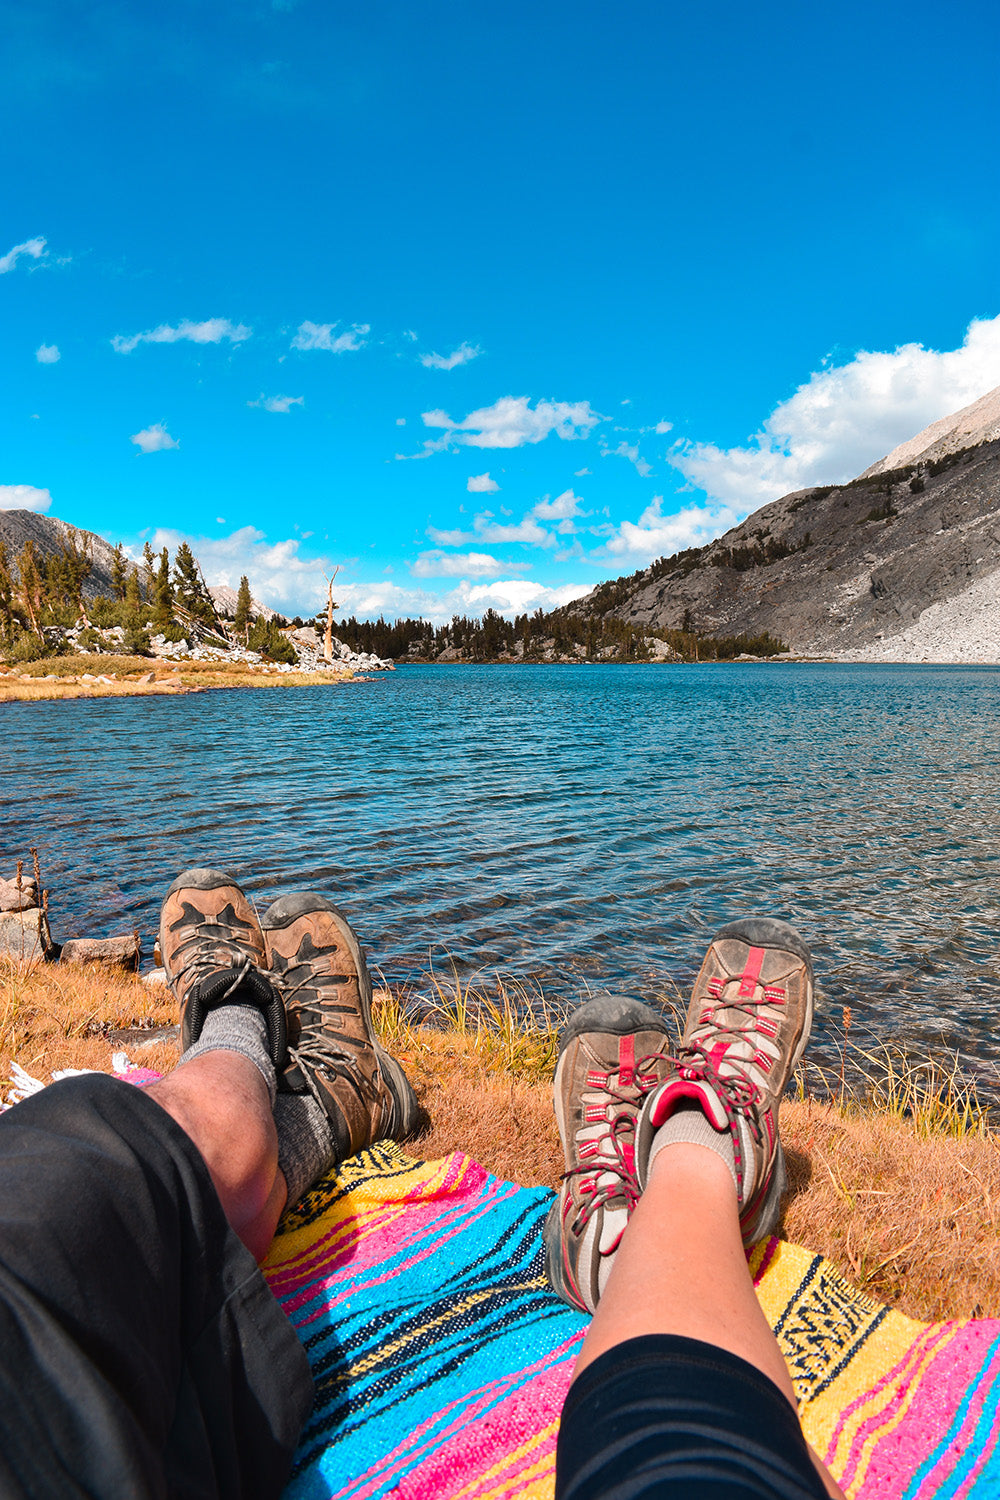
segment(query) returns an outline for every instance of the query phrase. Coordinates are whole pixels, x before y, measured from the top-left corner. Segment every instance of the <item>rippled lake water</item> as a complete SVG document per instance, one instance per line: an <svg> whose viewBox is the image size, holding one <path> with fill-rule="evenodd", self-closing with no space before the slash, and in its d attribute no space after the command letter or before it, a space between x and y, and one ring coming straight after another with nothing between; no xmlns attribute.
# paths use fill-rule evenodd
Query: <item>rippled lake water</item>
<svg viewBox="0 0 1000 1500"><path fill-rule="evenodd" d="M288 888L320 888L342 902L388 980L412 980L434 962L537 979L560 1002L605 986L640 996L687 986L713 927L747 910L770 911L796 923L813 946L821 987L817 1051L828 1058L844 1004L860 1029L921 1046L958 1048L971 1067L1000 1061L1000 840L1000 669L735 664L703 667L410 668L355 686L2 706L0 874L33 842L40 849L57 938L140 928L150 952L161 894L180 868L205 862L232 870L262 905Z"/></svg>

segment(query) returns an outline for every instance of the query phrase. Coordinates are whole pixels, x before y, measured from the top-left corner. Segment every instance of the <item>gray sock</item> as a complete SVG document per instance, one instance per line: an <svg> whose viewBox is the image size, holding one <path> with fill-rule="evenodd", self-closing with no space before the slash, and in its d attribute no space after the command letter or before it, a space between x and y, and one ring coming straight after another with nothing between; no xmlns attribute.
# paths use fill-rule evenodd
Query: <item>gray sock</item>
<svg viewBox="0 0 1000 1500"><path fill-rule="evenodd" d="M706 1147L714 1151L726 1164L738 1189L734 1150L730 1131L716 1131L697 1103L689 1100L681 1103L664 1125L655 1132L651 1141L646 1171L646 1182L652 1169L654 1158L660 1150L673 1143L690 1143ZM744 1141L744 1155L746 1160L750 1160L748 1143Z"/></svg>
<svg viewBox="0 0 1000 1500"><path fill-rule="evenodd" d="M237 1003L223 1005L209 1012L197 1041L182 1054L179 1065L210 1052L221 1050L235 1052L247 1057L260 1071L268 1088L272 1107L277 1093L276 1071L267 1046L267 1022L262 1012L254 1006Z"/></svg>
<svg viewBox="0 0 1000 1500"><path fill-rule="evenodd" d="M280 1093L273 1106L278 1138L278 1165L285 1178L288 1191L287 1206L292 1207L318 1181L327 1173L337 1160L333 1134L327 1115L311 1094L294 1094Z"/></svg>

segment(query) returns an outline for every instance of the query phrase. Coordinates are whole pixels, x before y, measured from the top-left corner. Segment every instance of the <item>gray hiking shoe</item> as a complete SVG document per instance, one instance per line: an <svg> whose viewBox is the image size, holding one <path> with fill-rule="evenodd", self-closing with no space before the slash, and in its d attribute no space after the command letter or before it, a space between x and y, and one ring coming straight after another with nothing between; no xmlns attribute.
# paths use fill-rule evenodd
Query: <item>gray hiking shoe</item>
<svg viewBox="0 0 1000 1500"><path fill-rule="evenodd" d="M285 1012L280 998L266 971L265 945L256 912L237 883L228 874L208 868L195 868L182 873L170 886L161 909L159 944L168 983L179 1004L182 1052L197 1041L209 1012L225 1003L253 1003L263 1012L267 1023L268 1049L278 1070L286 1064Z"/></svg>
<svg viewBox="0 0 1000 1500"><path fill-rule="evenodd" d="M261 919L269 965L286 1006L289 1064L279 1081L279 1090L295 1093L311 1092L329 1117L339 1161L382 1139L404 1140L418 1129L423 1117L412 1088L401 1066L377 1044L371 1016L372 986L362 947L345 915L323 895L305 891L280 898Z"/></svg>
<svg viewBox="0 0 1000 1500"><path fill-rule="evenodd" d="M721 929L712 940L694 986L681 1044L669 1076L647 1100L639 1125L638 1152L640 1187L645 1188L651 1138L682 1102L695 1101L716 1130L730 1133L734 1151L742 1236L747 1247L774 1232L787 1177L777 1124L779 1101L805 1049L813 1022L813 968L806 943L789 924L770 918L744 918Z"/></svg>
<svg viewBox="0 0 1000 1500"><path fill-rule="evenodd" d="M640 1194L636 1173L636 1128L640 1107L669 1071L669 1027L654 1010L630 999L608 996L594 999L573 1012L562 1033L554 1084L555 1110L565 1157L565 1175L544 1227L547 1275L555 1292L571 1305L592 1314L604 1288L616 1249Z"/></svg>

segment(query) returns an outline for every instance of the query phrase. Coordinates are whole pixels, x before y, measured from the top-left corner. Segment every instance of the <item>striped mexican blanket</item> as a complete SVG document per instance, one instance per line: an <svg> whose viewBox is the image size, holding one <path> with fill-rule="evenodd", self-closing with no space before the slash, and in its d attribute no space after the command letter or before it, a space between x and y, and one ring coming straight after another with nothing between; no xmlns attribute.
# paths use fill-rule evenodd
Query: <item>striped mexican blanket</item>
<svg viewBox="0 0 1000 1500"><path fill-rule="evenodd" d="M551 1295L544 1275L540 1229L552 1194L499 1181L460 1153L431 1163L412 1160L388 1143L354 1158L316 1188L284 1222L264 1270L308 1350L317 1386L317 1401L302 1438L287 1495L307 1500L392 1496L394 1500L502 1500L502 1496L551 1497L558 1417L586 1320ZM807 1437L853 1497L983 1497L1000 1495L997 1406L1000 1393L1000 1320L926 1325L880 1306L845 1283L826 1260L773 1239L755 1251L752 1265L761 1301L792 1369Z"/></svg>

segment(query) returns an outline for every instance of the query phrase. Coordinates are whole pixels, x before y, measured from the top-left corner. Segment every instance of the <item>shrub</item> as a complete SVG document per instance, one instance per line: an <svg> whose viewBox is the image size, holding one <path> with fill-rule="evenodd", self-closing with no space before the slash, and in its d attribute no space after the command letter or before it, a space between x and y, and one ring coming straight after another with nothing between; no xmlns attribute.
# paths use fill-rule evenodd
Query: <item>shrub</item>
<svg viewBox="0 0 1000 1500"><path fill-rule="evenodd" d="M133 623L125 627L124 636L115 654L142 656L147 656L151 655L150 633L139 624Z"/></svg>
<svg viewBox="0 0 1000 1500"><path fill-rule="evenodd" d="M6 655L8 661L15 663L30 663L40 659L47 654L48 648L35 636L29 632L23 632L7 650Z"/></svg>
<svg viewBox="0 0 1000 1500"><path fill-rule="evenodd" d="M296 665L298 658L294 648L278 627L273 620L269 621L261 617L254 624L249 633L248 648L269 660Z"/></svg>

